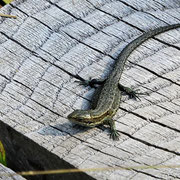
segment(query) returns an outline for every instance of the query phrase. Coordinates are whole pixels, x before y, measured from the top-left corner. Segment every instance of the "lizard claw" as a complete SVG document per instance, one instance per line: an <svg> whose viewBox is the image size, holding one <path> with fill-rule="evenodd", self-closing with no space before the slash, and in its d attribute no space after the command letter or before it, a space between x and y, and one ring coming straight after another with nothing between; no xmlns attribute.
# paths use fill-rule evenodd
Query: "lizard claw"
<svg viewBox="0 0 180 180"><path fill-rule="evenodd" d="M139 89L135 90L133 90L129 88L128 89L127 87L126 92L131 100L132 98L137 99L141 101L142 100L138 97L142 95L147 95L147 93L143 93L139 92L138 93Z"/></svg>
<svg viewBox="0 0 180 180"><path fill-rule="evenodd" d="M86 87L88 86L93 87L97 87L94 85L98 82L97 81L96 79L92 79L90 76L89 80L85 80L85 79L78 75L74 76L78 79L80 80L76 81L74 81L80 84L78 85L82 85Z"/></svg>
<svg viewBox="0 0 180 180"><path fill-rule="evenodd" d="M142 100L138 97L144 95L149 95L146 93L139 93L136 91L140 91L138 90L140 89L134 91L133 89L129 94L128 94L130 98L132 98L137 99L141 101Z"/></svg>
<svg viewBox="0 0 180 180"><path fill-rule="evenodd" d="M110 135L110 138L114 140L115 141L119 140L119 134L117 130L113 130Z"/></svg>
<svg viewBox="0 0 180 180"><path fill-rule="evenodd" d="M130 99L134 98L132 99L137 99L141 101L141 98L140 100L139 96L141 93L136 92L140 90L139 89L134 91L134 90L129 89L131 90L128 92L128 95Z"/></svg>
<svg viewBox="0 0 180 180"><path fill-rule="evenodd" d="M78 81L78 80L74 82L76 82L80 85L82 85L86 87L89 86L90 82L89 84L89 80L85 80L81 81L80 80Z"/></svg>

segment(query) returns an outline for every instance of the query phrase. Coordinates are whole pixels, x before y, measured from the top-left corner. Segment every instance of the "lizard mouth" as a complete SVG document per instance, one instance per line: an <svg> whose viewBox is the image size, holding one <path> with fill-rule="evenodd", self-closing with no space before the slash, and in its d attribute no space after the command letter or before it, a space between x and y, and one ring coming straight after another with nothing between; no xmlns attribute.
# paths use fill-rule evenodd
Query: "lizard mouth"
<svg viewBox="0 0 180 180"><path fill-rule="evenodd" d="M96 126L94 124L90 119L90 115L88 114L85 115L85 114L82 115L81 113L80 115L78 111L75 111L73 112L67 116L68 120L69 120L74 123L78 124L82 126L88 127L92 127Z"/></svg>

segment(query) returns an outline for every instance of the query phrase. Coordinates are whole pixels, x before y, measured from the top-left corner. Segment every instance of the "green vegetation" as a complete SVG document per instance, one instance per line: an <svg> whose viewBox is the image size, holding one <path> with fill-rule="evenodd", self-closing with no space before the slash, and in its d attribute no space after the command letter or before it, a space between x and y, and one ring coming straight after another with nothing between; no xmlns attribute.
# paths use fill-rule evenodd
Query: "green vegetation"
<svg viewBox="0 0 180 180"><path fill-rule="evenodd" d="M0 163L4 165L5 166L7 166L6 157L5 150L3 145L1 141L0 142Z"/></svg>
<svg viewBox="0 0 180 180"><path fill-rule="evenodd" d="M2 0L7 4L13 1L14 0Z"/></svg>

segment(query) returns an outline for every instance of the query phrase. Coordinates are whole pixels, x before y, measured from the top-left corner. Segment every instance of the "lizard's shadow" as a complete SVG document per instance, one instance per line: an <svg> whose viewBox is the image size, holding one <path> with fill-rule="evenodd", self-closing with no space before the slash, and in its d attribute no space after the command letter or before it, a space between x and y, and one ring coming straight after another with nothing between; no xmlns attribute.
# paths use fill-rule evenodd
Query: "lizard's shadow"
<svg viewBox="0 0 180 180"><path fill-rule="evenodd" d="M50 135L51 136L68 136L68 135L72 136L79 133L83 133L92 128L90 127L85 127L80 125L69 123L71 122L66 122L68 123L59 124L51 126L47 126L42 128L37 132L40 134L46 136Z"/></svg>

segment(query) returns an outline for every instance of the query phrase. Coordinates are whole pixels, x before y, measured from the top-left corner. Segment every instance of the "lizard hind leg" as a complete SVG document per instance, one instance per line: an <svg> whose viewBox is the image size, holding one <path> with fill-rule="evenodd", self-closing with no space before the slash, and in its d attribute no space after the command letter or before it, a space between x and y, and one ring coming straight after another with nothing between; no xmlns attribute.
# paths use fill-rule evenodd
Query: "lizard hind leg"
<svg viewBox="0 0 180 180"><path fill-rule="evenodd" d="M124 92L129 96L129 98L139 99L140 101L140 97L139 96L143 95L147 95L149 94L145 93L138 92L139 90L140 89L134 90L128 87L126 87L120 84L118 84L119 89Z"/></svg>

